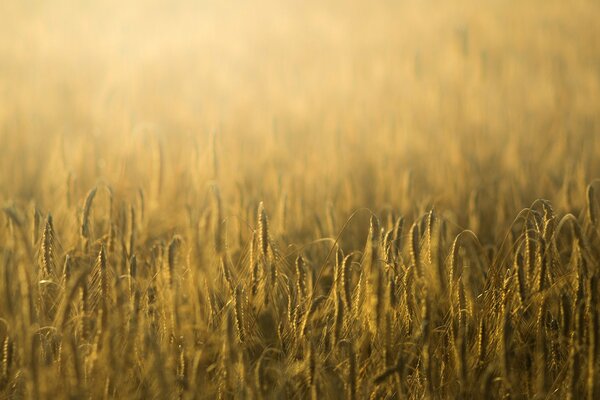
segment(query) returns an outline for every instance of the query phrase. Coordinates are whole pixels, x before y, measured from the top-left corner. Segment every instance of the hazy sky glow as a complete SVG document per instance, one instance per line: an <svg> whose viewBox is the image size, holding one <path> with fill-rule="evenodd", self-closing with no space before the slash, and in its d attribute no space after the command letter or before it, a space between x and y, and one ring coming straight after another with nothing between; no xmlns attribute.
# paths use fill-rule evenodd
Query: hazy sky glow
<svg viewBox="0 0 600 400"><path fill-rule="evenodd" d="M3 73L1 99L14 105L43 101L73 102L82 114L129 112L141 119L153 119L166 109L171 119L174 106L182 118L203 116L217 125L233 113L251 109L255 116L268 119L276 115L322 121L340 112L351 113L371 107L376 109L361 114L370 118L391 118L401 115L413 119L415 112L442 117L447 107L465 107L476 123L492 123L489 114L501 109L552 108L566 86L575 86L582 103L597 92L598 79L591 51L598 46L591 16L575 3L565 11L559 2L544 2L543 12L536 12L540 5L464 2L449 6L432 1L380 2L253 2L235 1L217 2L167 1L133 2L13 1L3 3L1 12L0 65ZM37 107L40 114L48 107Z"/></svg>

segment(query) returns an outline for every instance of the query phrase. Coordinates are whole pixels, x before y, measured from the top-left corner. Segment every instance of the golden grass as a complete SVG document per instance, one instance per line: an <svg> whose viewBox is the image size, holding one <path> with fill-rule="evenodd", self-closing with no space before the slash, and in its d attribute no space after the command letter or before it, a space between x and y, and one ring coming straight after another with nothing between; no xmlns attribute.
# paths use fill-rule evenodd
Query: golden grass
<svg viewBox="0 0 600 400"><path fill-rule="evenodd" d="M600 175L600 24L600 9L593 1L424 2L261 2L260 6L236 2L67 3L5 2L0 7L0 398L283 399L600 398L600 203L597 179Z"/></svg>

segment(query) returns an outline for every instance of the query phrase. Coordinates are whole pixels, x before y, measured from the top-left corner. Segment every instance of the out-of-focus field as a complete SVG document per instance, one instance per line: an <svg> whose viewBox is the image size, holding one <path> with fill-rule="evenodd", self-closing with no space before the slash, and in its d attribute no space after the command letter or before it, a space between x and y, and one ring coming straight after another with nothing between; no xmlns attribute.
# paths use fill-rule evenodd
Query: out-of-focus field
<svg viewBox="0 0 600 400"><path fill-rule="evenodd" d="M598 203L600 156L600 5L593 1L257 1L65 1L12 0L0 2L0 203L4 211L0 216L0 398L489 398L600 398L599 338L600 210Z"/></svg>

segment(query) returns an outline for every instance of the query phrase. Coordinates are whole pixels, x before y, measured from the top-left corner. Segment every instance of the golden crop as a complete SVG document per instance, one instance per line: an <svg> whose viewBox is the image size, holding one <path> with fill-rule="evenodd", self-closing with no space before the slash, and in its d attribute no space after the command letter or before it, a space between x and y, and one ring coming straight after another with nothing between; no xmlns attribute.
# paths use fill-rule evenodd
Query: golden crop
<svg viewBox="0 0 600 400"><path fill-rule="evenodd" d="M0 9L0 399L514 399L599 399L600 393L600 90L600 7L591 0L387 1L133 1L7 0Z"/></svg>

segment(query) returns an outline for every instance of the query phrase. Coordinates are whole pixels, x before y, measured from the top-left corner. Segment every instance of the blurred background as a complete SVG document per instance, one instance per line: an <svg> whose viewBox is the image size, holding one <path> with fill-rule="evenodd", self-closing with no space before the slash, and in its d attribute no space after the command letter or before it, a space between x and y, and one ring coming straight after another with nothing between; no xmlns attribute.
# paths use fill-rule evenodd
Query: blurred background
<svg viewBox="0 0 600 400"><path fill-rule="evenodd" d="M217 182L228 204L253 209L260 199L272 210L285 198L291 209L290 234L304 232L328 206L336 212L338 228L356 207L393 208L414 216L435 205L459 226L477 229L491 241L508 226L510 218L536 198L547 197L566 210L578 211L583 207L585 185L600 174L600 24L600 3L586 0L478 1L202 1L64 1L11 0L0 2L0 201L34 202L47 210L58 201L80 203L88 189L103 181L125 196L142 188L158 210L189 208L207 202L207 185Z"/></svg>

